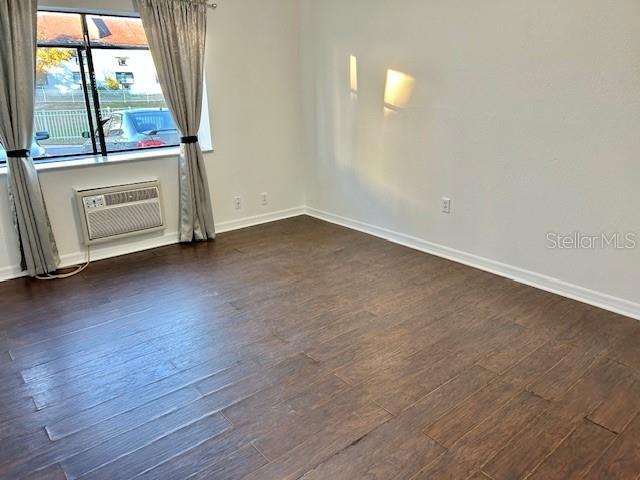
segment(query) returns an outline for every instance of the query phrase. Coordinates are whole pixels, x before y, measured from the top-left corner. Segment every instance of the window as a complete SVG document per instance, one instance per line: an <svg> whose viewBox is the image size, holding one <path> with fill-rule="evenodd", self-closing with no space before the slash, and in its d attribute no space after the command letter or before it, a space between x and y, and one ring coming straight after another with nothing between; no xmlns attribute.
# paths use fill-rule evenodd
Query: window
<svg viewBox="0 0 640 480"><path fill-rule="evenodd" d="M131 72L116 72L115 77L116 75L116 80L120 83L121 87L126 88L128 89L134 82L134 74Z"/></svg>
<svg viewBox="0 0 640 480"><path fill-rule="evenodd" d="M140 18L40 11L38 15L38 37L35 114L32 156L36 159L54 160L63 157L92 154L104 155L117 151L129 151L178 145L180 136L162 94Z"/></svg>

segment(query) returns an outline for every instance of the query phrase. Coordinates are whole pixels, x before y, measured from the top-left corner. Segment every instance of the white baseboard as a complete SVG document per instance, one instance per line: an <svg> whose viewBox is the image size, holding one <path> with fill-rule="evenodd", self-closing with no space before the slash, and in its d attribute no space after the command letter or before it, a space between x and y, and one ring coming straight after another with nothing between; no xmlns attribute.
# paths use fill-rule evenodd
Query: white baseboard
<svg viewBox="0 0 640 480"><path fill-rule="evenodd" d="M538 273L458 250L384 228L337 215L310 207L306 207L305 212L310 216L332 223L373 235L401 245L441 257L511 279L517 282L588 304L640 320L640 304L627 300L589 289Z"/></svg>
<svg viewBox="0 0 640 480"><path fill-rule="evenodd" d="M91 261L104 259L128 254L146 250L177 243L179 239L177 231L158 235L152 236L136 240L132 239L126 243L117 243L114 245L102 245L92 248L91 253ZM60 255L60 267L64 268L85 263L87 259L86 251ZM0 268L0 282L24 276L26 276L26 272L22 271L19 265Z"/></svg>
<svg viewBox="0 0 640 480"><path fill-rule="evenodd" d="M13 265L9 266L0 268L0 282L6 281L12 279L21 277L27 274L21 270L20 266Z"/></svg>
<svg viewBox="0 0 640 480"><path fill-rule="evenodd" d="M91 260L100 260L174 244L179 242L178 231L163 234L126 242L96 247L91 251ZM305 213L305 207L297 207L220 223L216 224L216 232L221 233L283 219L301 215ZM60 259L62 268L86 262L86 251L63 255ZM0 268L0 282L27 275L21 270L20 265Z"/></svg>
<svg viewBox="0 0 640 480"><path fill-rule="evenodd" d="M511 279L517 282L640 320L640 304L563 281L549 276L427 241L422 239L356 220L344 217L310 207L297 207L220 223L216 225L216 232L221 233L306 214L319 219L376 236L401 245L441 257ZM103 247L92 252L91 257L93 261L178 243L179 239L177 231L162 235L112 246ZM18 266L0 267L0 282L25 275ZM61 256L62 267L83 263L86 259L86 254L82 252Z"/></svg>
<svg viewBox="0 0 640 480"><path fill-rule="evenodd" d="M228 221L216 224L216 232L221 233L244 228L293 217L305 214L305 207L301 207L303 206L273 212L242 218L235 220Z"/></svg>
<svg viewBox="0 0 640 480"><path fill-rule="evenodd" d="M141 239L136 240L132 238L126 243L112 245L106 244L100 245L91 249L91 261L105 259L142 251L178 243L179 239L178 232L169 232L162 235L158 235L147 238L141 237ZM60 267L63 268L84 263L86 260L86 252L79 252L71 254L62 255L60 259Z"/></svg>

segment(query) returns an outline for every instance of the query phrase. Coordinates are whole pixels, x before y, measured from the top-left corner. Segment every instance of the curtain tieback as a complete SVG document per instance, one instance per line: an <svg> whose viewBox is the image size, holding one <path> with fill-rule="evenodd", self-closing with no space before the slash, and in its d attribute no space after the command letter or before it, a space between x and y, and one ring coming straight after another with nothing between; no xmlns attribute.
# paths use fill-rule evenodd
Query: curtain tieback
<svg viewBox="0 0 640 480"><path fill-rule="evenodd" d="M29 157L30 155L30 150L24 149L18 149L20 150L15 150L7 151L5 155L9 158L20 158Z"/></svg>
<svg viewBox="0 0 640 480"><path fill-rule="evenodd" d="M198 141L198 136L184 136L186 137L181 137L180 143L183 144L188 144L197 143Z"/></svg>

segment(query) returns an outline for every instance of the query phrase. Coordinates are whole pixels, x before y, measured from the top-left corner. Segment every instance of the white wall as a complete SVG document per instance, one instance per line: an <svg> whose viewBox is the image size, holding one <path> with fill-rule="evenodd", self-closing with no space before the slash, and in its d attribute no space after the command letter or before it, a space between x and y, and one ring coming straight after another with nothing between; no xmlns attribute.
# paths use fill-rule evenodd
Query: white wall
<svg viewBox="0 0 640 480"><path fill-rule="evenodd" d="M270 2L267 9L261 0L222 0L218 9L210 13L205 71L215 152L205 154L208 177L213 197L215 222L219 227L232 226L249 217L272 214L304 205L301 126L298 4L297 0L279 0ZM133 182L159 178L164 188L165 211L168 227L165 239L153 234L120 244L109 244L93 249L96 257L107 255L119 250L134 250L152 245L174 241L178 218L178 187L177 162L175 158L156 159L40 172L42 187L63 262L77 261L83 257L72 200L72 188ZM6 175L0 175L0 278L10 276L17 271L19 256L7 201ZM130 0L42 0L42 6L113 12L133 11ZM242 197L242 210L234 210L233 199L237 195ZM268 192L269 204L263 207L259 201L261 192Z"/></svg>
<svg viewBox="0 0 640 480"><path fill-rule="evenodd" d="M309 165L307 206L456 250L452 254L470 253L484 258L481 263L502 262L557 286L567 281L576 292L582 287L640 304L640 249L587 251L547 250L546 232L635 232L640 235L640 36L640 3L636 0L539 0L446 0L301 0L303 77ZM414 93L408 108L385 116L383 109L384 78L387 67L403 71L416 78ZM360 89L357 98L349 93L349 55L358 55ZM440 214L440 196L452 197L452 215Z"/></svg>
<svg viewBox="0 0 640 480"><path fill-rule="evenodd" d="M211 13L206 70L215 154L208 157L209 172L214 198L214 205L218 221L228 221L249 215L258 215L270 210L276 211L304 205L304 163L301 159L303 146L302 112L300 98L299 31L298 0L273 0L266 3L262 0L220 0L218 9ZM234 210L233 199L234 195L242 195L244 210L239 213ZM268 192L270 205L266 209L259 204L261 192Z"/></svg>

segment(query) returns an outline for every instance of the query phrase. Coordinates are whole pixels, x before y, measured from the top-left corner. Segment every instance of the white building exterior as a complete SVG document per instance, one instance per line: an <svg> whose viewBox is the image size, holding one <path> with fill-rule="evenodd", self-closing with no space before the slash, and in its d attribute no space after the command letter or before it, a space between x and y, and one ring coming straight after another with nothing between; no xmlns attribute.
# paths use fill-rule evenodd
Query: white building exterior
<svg viewBox="0 0 640 480"><path fill-rule="evenodd" d="M108 79L116 80L119 84L119 89L123 89L134 95L150 95L161 94L161 90L152 58L149 50L124 50L94 49L92 53L97 85L99 89L108 89ZM46 80L38 85L38 90L44 90L47 95L65 95L77 92L82 93L81 82L82 82L79 62L75 56L70 60L62 62L59 66L49 69Z"/></svg>

